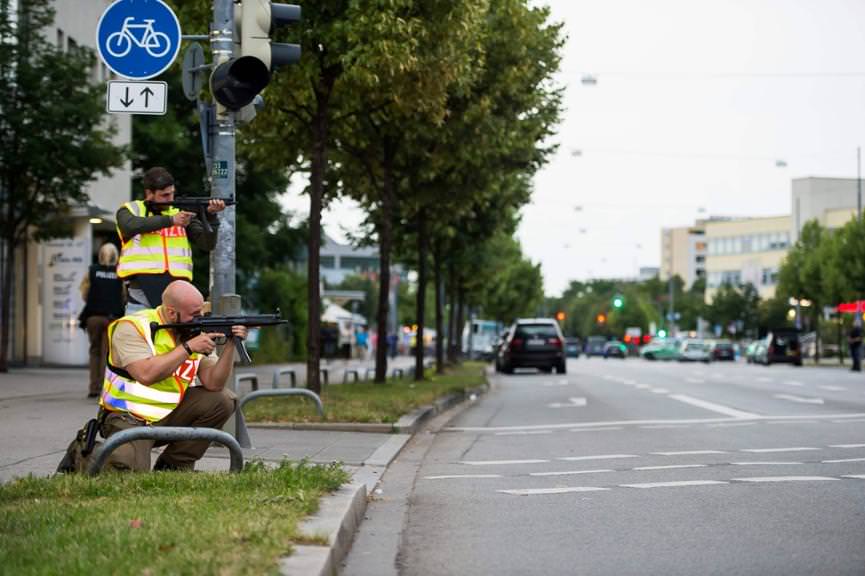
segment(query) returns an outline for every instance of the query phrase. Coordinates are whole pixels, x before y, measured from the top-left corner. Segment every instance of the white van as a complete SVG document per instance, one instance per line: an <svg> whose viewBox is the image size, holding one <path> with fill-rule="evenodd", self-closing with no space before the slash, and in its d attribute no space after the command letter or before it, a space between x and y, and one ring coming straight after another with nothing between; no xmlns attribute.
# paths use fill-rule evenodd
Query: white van
<svg viewBox="0 0 865 576"><path fill-rule="evenodd" d="M466 323L462 333L462 342L461 347L463 354L470 358L480 358L489 360L494 357L494 346L504 327L499 323L491 320L484 320L476 319Z"/></svg>

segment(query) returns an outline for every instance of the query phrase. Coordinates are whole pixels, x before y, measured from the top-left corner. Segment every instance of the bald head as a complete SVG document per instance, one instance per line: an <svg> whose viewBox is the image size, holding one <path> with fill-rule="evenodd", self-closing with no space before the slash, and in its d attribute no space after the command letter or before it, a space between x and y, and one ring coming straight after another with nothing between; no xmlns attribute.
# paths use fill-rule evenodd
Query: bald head
<svg viewBox="0 0 865 576"><path fill-rule="evenodd" d="M162 296L163 306L173 312L180 316L180 322L187 322L193 317L201 315L204 302L202 295L196 287L187 281L181 280L171 282L164 291Z"/></svg>

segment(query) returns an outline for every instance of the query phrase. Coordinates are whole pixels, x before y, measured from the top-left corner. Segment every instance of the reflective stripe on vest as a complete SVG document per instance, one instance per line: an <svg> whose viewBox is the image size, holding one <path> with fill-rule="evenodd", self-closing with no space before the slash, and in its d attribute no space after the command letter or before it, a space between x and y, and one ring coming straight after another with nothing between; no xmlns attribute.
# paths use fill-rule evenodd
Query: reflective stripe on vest
<svg viewBox="0 0 865 576"><path fill-rule="evenodd" d="M118 227L118 233L123 241L121 252L117 267L117 275L122 278L140 274L162 274L167 272L173 277L191 280L193 265L191 248L186 235L186 229L181 226L172 226L154 231L136 235L129 239L124 239ZM146 207L143 201L134 201L123 204L133 215L143 217L147 215ZM162 214L172 216L180 211L171 207Z"/></svg>
<svg viewBox="0 0 865 576"><path fill-rule="evenodd" d="M172 375L149 386L140 383L112 369L115 364L112 349L112 343L114 332L119 322L130 322L147 342L153 355L160 355L172 351L177 345L169 330L160 330L153 336L150 327L151 322L162 323L158 309L148 309L124 317L110 324L108 330L108 342L109 354L100 402L106 410L117 412L127 412L136 417L151 423L160 421L173 411L181 401L188 387L194 380L200 364L200 355L194 354L178 367Z"/></svg>

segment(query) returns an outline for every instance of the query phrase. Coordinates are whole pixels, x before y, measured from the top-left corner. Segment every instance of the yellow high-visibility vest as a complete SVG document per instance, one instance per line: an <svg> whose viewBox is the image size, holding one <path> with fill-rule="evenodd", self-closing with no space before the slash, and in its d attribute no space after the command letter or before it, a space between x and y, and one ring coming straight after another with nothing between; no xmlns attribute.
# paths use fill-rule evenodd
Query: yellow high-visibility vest
<svg viewBox="0 0 865 576"><path fill-rule="evenodd" d="M121 252L117 268L117 275L121 278L142 274L162 274L168 272L171 276L181 279L191 280L193 267L191 248L184 227L176 225L151 232L139 234L128 239L124 238L118 226L118 234L122 241ZM123 204L135 216L147 216L146 207L143 201L134 201ZM180 211L176 207L164 211L164 215L172 216Z"/></svg>
<svg viewBox="0 0 865 576"><path fill-rule="evenodd" d="M181 364L172 375L149 386L138 382L122 369L116 367L111 346L115 329L120 322L130 322L147 342L154 355L166 354L176 348L177 344L169 330L158 330L154 336L150 327L151 322L162 323L159 313L160 308L155 309L147 309L123 317L111 323L108 328L108 341L109 355L99 404L106 410L114 412L126 412L149 423L154 423L160 421L176 408L196 376L200 363L201 356L195 352Z"/></svg>

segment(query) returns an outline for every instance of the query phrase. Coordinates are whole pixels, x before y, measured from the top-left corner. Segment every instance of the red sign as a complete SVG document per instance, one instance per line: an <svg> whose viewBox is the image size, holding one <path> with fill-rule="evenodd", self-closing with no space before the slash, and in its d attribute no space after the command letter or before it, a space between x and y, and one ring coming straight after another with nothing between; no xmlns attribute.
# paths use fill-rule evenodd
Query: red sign
<svg viewBox="0 0 865 576"><path fill-rule="evenodd" d="M840 313L856 313L861 311L865 311L865 300L860 300L860 301L845 303L841 303L836 307L836 311Z"/></svg>

